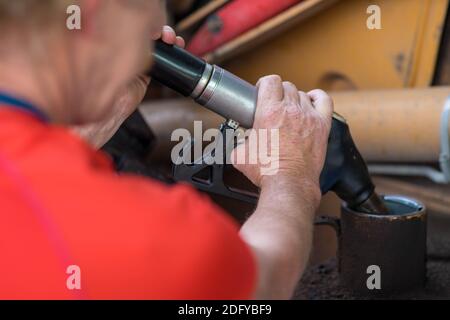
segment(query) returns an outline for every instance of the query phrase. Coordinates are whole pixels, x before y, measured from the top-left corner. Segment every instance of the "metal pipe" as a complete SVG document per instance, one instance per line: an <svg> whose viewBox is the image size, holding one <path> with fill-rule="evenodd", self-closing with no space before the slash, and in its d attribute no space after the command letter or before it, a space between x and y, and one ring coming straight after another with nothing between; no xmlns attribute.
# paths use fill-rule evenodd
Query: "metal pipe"
<svg viewBox="0 0 450 320"><path fill-rule="evenodd" d="M152 159L157 160L166 161L170 159L171 149L179 142L171 141L171 136L174 130L180 128L186 128L194 136L194 121L202 121L202 128L205 130L212 128L218 128L220 124L224 121L224 118L200 106L190 99L175 98L175 99L154 100L143 104L138 108L145 121L152 130L156 138L156 143Z"/></svg>
<svg viewBox="0 0 450 320"><path fill-rule="evenodd" d="M443 116L442 108L450 94L450 87L431 87L433 88L413 89L378 90L331 92L335 104L335 110L344 116L352 129L352 134L356 144L364 157L369 162L391 162L395 163L428 162L435 162L439 160L441 151L442 121L447 121L446 125L448 126L448 118Z"/></svg>
<svg viewBox="0 0 450 320"><path fill-rule="evenodd" d="M426 177L436 183L447 184L450 182L450 144L449 131L450 109L450 97L449 95L443 109L440 124L440 144L441 152L439 159L440 171L428 166L397 165L389 164L373 164L369 166L369 171L374 174L398 175L405 176L421 176Z"/></svg>

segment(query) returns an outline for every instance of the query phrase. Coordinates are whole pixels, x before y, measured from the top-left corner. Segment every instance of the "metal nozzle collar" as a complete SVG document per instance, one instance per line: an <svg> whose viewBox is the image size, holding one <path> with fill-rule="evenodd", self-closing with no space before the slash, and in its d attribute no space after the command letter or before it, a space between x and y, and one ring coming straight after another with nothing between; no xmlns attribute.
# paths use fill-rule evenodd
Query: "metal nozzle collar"
<svg viewBox="0 0 450 320"><path fill-rule="evenodd" d="M194 99L196 99L200 97L207 86L211 78L213 72L213 68L210 64L206 64L205 67L204 71L200 79L200 80L192 92L190 96Z"/></svg>

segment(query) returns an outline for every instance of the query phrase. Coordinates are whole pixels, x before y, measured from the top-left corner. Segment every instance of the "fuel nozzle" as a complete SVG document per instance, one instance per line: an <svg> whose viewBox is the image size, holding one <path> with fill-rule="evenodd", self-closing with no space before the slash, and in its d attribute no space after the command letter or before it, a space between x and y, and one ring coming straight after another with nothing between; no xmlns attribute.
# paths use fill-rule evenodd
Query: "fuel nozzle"
<svg viewBox="0 0 450 320"><path fill-rule="evenodd" d="M156 41L153 56L154 64L150 74L153 79L183 95L191 98L201 105L228 119L232 119L239 122L244 128L252 128L256 106L257 91L254 86L223 69L218 66L209 64L203 60L196 57L185 50L178 47L169 45L161 41Z"/></svg>
<svg viewBox="0 0 450 320"><path fill-rule="evenodd" d="M165 44L161 41L156 41L153 55L154 65L150 73L153 79L185 96L189 96L201 105L228 119L233 119L246 128L252 128L256 109L257 91L256 87L241 79L216 65L211 65L178 47ZM353 209L357 211L376 214L386 214L388 211L379 196L374 192L375 188L371 180L366 164L355 146L345 119L335 113L333 119L325 164L320 179L321 192L324 194L332 190Z"/></svg>
<svg viewBox="0 0 450 320"><path fill-rule="evenodd" d="M334 113L329 139L325 164L320 177L320 184L322 193L332 190L343 200L347 203L349 208L359 212L379 214L387 214L388 210L381 199L375 192L375 187L372 181L366 164L355 144L351 135L349 127L345 119L337 113Z"/></svg>

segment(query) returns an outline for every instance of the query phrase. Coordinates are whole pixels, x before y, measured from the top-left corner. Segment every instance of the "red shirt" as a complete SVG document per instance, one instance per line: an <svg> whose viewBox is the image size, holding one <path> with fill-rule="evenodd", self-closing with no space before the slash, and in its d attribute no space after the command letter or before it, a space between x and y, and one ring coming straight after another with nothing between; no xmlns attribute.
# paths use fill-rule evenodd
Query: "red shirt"
<svg viewBox="0 0 450 320"><path fill-rule="evenodd" d="M0 108L0 299L250 299L255 289L255 264L250 251L238 234L238 226L206 197L183 185L171 187L136 176L116 174L109 159L102 153L94 150L66 129L41 122L26 112L5 107ZM75 273L68 266L80 267L80 290L66 285L69 277Z"/></svg>

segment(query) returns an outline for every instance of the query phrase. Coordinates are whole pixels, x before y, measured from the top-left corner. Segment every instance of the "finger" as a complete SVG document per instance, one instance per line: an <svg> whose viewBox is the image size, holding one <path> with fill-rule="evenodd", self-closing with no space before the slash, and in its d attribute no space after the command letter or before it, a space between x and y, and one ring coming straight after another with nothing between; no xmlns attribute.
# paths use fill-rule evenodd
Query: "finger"
<svg viewBox="0 0 450 320"><path fill-rule="evenodd" d="M157 31L151 34L151 39L155 41L161 38L162 36L162 30L158 30L160 31Z"/></svg>
<svg viewBox="0 0 450 320"><path fill-rule="evenodd" d="M284 82L282 83L284 90L284 100L290 103L288 104L293 106L297 109L300 101L300 97L299 96L297 87L292 83L290 82Z"/></svg>
<svg viewBox="0 0 450 320"><path fill-rule="evenodd" d="M168 44L173 45L176 43L176 34L172 27L166 25L166 26L163 27L162 34L162 38L161 36L162 41Z"/></svg>
<svg viewBox="0 0 450 320"><path fill-rule="evenodd" d="M311 99L314 106L317 111L327 118L332 116L334 107L333 102L331 98L325 91L318 89L310 91L307 95L311 98Z"/></svg>
<svg viewBox="0 0 450 320"><path fill-rule="evenodd" d="M314 107L310 97L304 92L303 91L299 91L298 94L299 95L301 108L306 109L313 109Z"/></svg>
<svg viewBox="0 0 450 320"><path fill-rule="evenodd" d="M264 77L259 80L257 84L258 90L258 102L271 101L282 101L284 96L284 90L280 76L276 75L270 75Z"/></svg>
<svg viewBox="0 0 450 320"><path fill-rule="evenodd" d="M178 47L183 48L185 47L185 41L182 37L178 36L176 37L176 41L175 43Z"/></svg>

